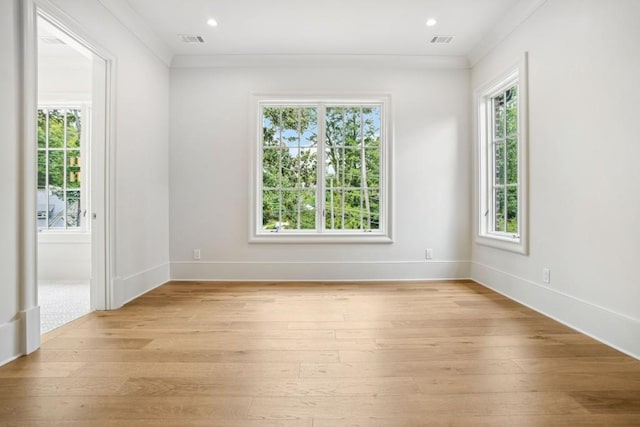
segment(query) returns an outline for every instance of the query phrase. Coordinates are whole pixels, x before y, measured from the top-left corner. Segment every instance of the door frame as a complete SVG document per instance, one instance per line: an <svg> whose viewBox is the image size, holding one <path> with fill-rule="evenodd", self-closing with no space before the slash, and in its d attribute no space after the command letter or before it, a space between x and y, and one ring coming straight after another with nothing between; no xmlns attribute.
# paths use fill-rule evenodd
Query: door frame
<svg viewBox="0 0 640 427"><path fill-rule="evenodd" d="M40 347L40 314L37 296L37 220L36 216L37 196L37 110L38 106L37 71L38 54L37 43L37 17L45 19L103 61L105 65L100 77L104 83L99 90L93 84L94 98L102 100L91 109L95 112L100 110L102 126L96 126L96 120L92 119L92 130L99 130L92 135L92 151L97 145L104 160L98 163L101 170L95 183L92 179L91 199L92 283L92 309L107 310L114 308L115 248L115 103L116 95L116 57L93 40L80 24L48 0L23 0L22 5L23 56L22 61L23 75L21 167L21 188L20 267L20 302L23 321L23 353L28 354Z"/></svg>

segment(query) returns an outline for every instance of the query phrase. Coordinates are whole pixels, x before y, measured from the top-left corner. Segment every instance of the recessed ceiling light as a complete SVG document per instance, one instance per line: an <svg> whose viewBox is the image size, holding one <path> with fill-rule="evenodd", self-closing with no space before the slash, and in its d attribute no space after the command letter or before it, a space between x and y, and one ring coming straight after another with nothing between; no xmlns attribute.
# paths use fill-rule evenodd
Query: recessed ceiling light
<svg viewBox="0 0 640 427"><path fill-rule="evenodd" d="M218 24L216 20L212 18L211 18L207 20L207 24L210 26L214 27L218 26Z"/></svg>
<svg viewBox="0 0 640 427"><path fill-rule="evenodd" d="M426 25L432 27L430 26L435 26L437 24L437 20L433 18L429 18L426 22Z"/></svg>

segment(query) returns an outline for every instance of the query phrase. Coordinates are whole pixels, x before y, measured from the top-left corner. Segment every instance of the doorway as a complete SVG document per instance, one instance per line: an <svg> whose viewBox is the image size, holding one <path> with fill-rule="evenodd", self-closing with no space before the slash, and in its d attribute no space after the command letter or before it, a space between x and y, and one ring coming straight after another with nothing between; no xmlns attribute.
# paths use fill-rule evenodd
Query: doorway
<svg viewBox="0 0 640 427"><path fill-rule="evenodd" d="M37 45L37 228L37 274L38 300L40 307L40 332L45 333L98 309L108 309L106 243L106 174L107 72L107 62L64 27L38 9L36 23Z"/></svg>

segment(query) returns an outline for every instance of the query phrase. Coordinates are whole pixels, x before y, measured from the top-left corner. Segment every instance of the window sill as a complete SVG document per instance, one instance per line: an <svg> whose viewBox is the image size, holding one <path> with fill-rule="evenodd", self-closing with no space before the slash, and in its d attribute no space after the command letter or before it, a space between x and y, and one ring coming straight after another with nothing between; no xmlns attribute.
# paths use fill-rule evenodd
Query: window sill
<svg viewBox="0 0 640 427"><path fill-rule="evenodd" d="M343 234L327 233L323 234L315 233L262 233L253 235L249 239L249 243L284 244L329 244L342 243L346 244L355 243L365 243L386 244L393 243L393 239L389 235L378 233L348 233Z"/></svg>
<svg viewBox="0 0 640 427"><path fill-rule="evenodd" d="M77 244L91 243L91 233L86 231L39 231L37 235L38 243L41 244L58 244L60 243Z"/></svg>
<svg viewBox="0 0 640 427"><path fill-rule="evenodd" d="M480 235L476 237L475 242L480 245L490 247L523 255L528 255L528 248L525 241L522 236L518 239L515 239L504 236L492 235Z"/></svg>

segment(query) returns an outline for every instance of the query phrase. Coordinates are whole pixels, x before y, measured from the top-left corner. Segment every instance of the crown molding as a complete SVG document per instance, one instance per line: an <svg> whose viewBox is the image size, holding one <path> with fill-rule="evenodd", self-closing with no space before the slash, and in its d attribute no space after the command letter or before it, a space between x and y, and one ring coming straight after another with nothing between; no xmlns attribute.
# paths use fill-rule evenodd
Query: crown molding
<svg viewBox="0 0 640 427"><path fill-rule="evenodd" d="M450 69L469 69L469 64L467 58L463 56L395 55L272 55L175 55L171 64L171 68L214 68L237 67L266 67L270 68L287 67L370 67L403 68Z"/></svg>
<svg viewBox="0 0 640 427"><path fill-rule="evenodd" d="M505 39L539 9L543 5L548 1L546 0L520 0L517 4L506 13L504 17L493 26L491 31L487 33L477 45L469 52L467 56L470 66L473 67L492 51Z"/></svg>
<svg viewBox="0 0 640 427"><path fill-rule="evenodd" d="M170 67L173 57L173 52L154 32L147 23L131 6L127 0L98 0L124 27L166 65Z"/></svg>

